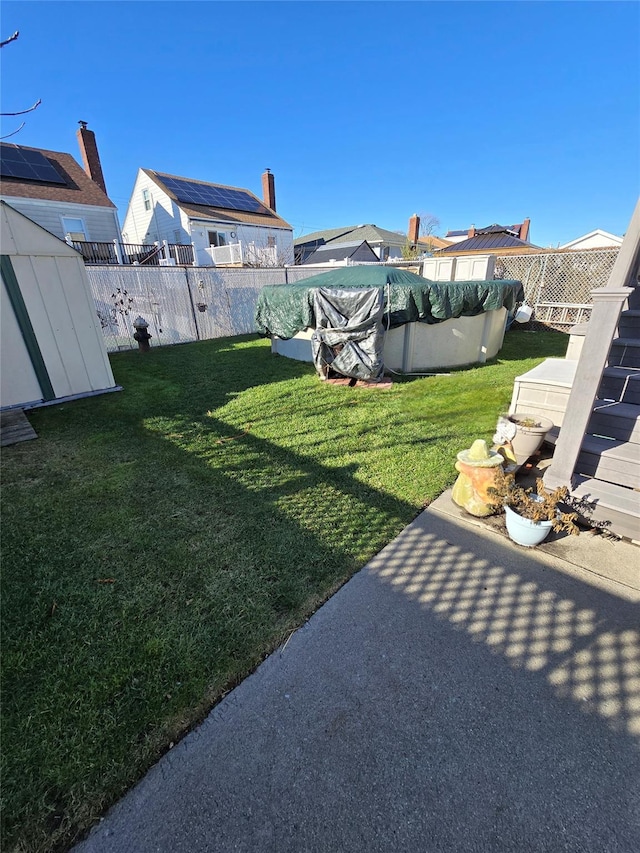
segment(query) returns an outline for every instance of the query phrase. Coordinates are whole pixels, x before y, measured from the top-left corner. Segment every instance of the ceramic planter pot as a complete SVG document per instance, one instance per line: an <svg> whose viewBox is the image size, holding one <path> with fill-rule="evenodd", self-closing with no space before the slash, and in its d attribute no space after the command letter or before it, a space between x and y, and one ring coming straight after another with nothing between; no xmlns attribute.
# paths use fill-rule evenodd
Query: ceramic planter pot
<svg viewBox="0 0 640 853"><path fill-rule="evenodd" d="M541 446L547 433L553 426L553 422L548 418L537 415L529 415L520 411L510 415L509 419L516 424L516 434L511 442L518 466L524 464ZM526 419L535 420L536 426L525 426L517 422Z"/></svg>
<svg viewBox="0 0 640 853"><path fill-rule="evenodd" d="M553 521L534 521L522 517L509 506L505 506L505 515L506 527L510 537L516 543L526 547L534 547L544 541L552 527Z"/></svg>

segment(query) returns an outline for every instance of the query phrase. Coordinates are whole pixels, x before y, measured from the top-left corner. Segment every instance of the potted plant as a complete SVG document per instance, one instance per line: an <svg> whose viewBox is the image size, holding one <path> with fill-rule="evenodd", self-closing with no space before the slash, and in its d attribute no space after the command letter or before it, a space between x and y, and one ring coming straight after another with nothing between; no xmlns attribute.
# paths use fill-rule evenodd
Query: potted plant
<svg viewBox="0 0 640 853"><path fill-rule="evenodd" d="M539 450L547 433L554 427L553 421L543 416L519 412L508 415L501 415L498 420L494 441L501 446L508 445L518 467Z"/></svg>
<svg viewBox="0 0 640 853"><path fill-rule="evenodd" d="M577 523L579 514L571 509L571 498L567 487L563 486L551 491L546 490L542 479L537 479L535 487L525 488L517 483L513 474L500 472L497 477L495 486L488 488L496 508L504 507L507 532L513 541L526 547L533 547L541 543L552 529L557 532L566 532L573 536L580 533Z"/></svg>

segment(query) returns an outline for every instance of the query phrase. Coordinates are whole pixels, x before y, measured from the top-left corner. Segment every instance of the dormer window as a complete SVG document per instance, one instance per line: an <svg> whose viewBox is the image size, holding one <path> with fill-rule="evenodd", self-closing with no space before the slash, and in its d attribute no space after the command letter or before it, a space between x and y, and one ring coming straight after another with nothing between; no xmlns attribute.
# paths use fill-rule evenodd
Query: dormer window
<svg viewBox="0 0 640 853"><path fill-rule="evenodd" d="M145 211L149 211L151 208L151 203L150 194L148 189L143 189L142 194L144 206Z"/></svg>

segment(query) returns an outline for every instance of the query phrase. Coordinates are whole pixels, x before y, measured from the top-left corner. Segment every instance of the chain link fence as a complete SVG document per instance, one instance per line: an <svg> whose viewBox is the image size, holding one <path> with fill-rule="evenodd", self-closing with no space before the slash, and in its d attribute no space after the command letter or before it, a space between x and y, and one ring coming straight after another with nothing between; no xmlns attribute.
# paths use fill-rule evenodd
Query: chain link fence
<svg viewBox="0 0 640 853"><path fill-rule="evenodd" d="M496 256L494 278L520 280L524 286L526 303L533 308L532 324L567 331L576 324L588 321L591 313L591 291L606 285L620 249L616 248L588 250L580 252L558 252Z"/></svg>

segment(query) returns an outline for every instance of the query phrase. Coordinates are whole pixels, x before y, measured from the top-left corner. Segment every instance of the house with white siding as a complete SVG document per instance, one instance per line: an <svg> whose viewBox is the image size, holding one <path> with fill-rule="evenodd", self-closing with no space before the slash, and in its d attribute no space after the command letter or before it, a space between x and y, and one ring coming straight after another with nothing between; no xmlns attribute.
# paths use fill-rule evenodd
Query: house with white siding
<svg viewBox="0 0 640 853"><path fill-rule="evenodd" d="M259 198L247 189L176 176L147 169L139 168L123 226L124 242L139 244L162 243L192 245L197 265L280 266L293 261L293 231L291 226L276 213L274 175L268 170L262 175L263 199Z"/></svg>
<svg viewBox="0 0 640 853"><path fill-rule="evenodd" d="M614 247L619 248L622 244L623 238L601 229L596 229L569 242L558 246L559 249L568 250L581 251L587 249L591 249L610 248Z"/></svg>
<svg viewBox="0 0 640 853"><path fill-rule="evenodd" d="M94 133L82 121L77 136L85 168L83 169L70 154L4 142L0 144L0 198L15 209L60 239L82 242L91 241L110 243L121 238L116 206L107 196Z"/></svg>

